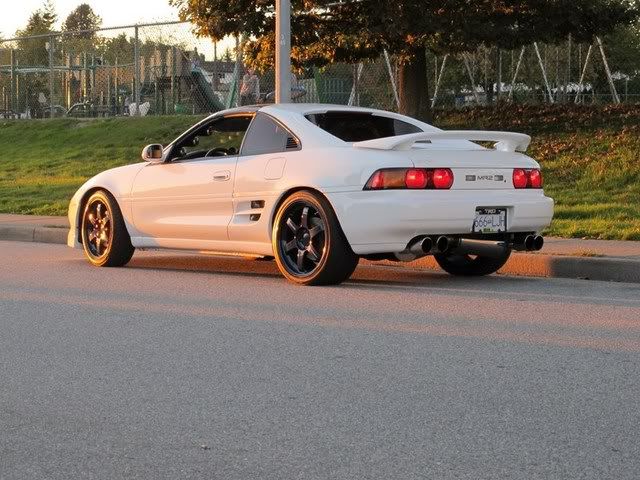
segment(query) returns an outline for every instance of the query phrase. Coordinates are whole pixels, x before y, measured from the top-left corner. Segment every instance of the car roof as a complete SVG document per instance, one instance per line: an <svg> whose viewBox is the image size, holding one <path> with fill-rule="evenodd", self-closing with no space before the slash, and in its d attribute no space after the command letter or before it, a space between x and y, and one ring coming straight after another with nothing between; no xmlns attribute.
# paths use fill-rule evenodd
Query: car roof
<svg viewBox="0 0 640 480"><path fill-rule="evenodd" d="M312 103L283 103L279 104L253 105L237 107L217 112L207 119L220 115L247 114L254 114L259 111L272 116L278 120L294 134L303 140L306 146L324 147L333 146L339 147L349 144L343 141L327 132L308 120L305 115L323 113L331 111L369 113L398 119L412 124L426 131L439 131L435 127L412 118L392 112L376 109L344 105Z"/></svg>

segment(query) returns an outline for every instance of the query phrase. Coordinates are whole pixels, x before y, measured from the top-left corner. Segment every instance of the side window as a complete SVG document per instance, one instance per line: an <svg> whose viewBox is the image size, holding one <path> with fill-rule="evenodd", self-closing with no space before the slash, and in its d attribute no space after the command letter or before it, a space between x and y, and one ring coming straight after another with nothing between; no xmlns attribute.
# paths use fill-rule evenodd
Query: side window
<svg viewBox="0 0 640 480"><path fill-rule="evenodd" d="M208 150L220 148L227 151L228 155L238 154L250 120L250 118L242 117L228 117L219 120L210 125L200 133L200 148L204 150Z"/></svg>
<svg viewBox="0 0 640 480"><path fill-rule="evenodd" d="M207 157L230 156L238 155L241 146L247 130L252 119L252 116L243 116L234 116L215 119L211 122L203 125L185 138L179 143L173 157L174 159L183 160L193 159Z"/></svg>
<svg viewBox="0 0 640 480"><path fill-rule="evenodd" d="M258 112L250 126L243 144L241 155L256 155L283 152L287 150L295 150L299 149L299 144L297 139L286 129L268 115Z"/></svg>

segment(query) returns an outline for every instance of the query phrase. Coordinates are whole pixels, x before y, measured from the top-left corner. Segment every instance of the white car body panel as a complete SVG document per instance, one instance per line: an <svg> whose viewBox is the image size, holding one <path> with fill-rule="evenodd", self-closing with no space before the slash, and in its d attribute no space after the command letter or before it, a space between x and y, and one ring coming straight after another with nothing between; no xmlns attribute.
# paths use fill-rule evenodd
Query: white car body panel
<svg viewBox="0 0 640 480"><path fill-rule="evenodd" d="M236 157L222 157L203 160L162 164L149 164L140 170L133 183L131 194L131 206L133 222L140 236L152 238L186 238L194 240L228 240L227 227L233 216L233 179L236 167Z"/></svg>
<svg viewBox="0 0 640 480"><path fill-rule="evenodd" d="M137 248L168 248L250 255L273 255L271 239L274 215L279 201L293 189L310 189L318 191L328 199L354 252L361 255L403 251L412 239L420 235L463 235L471 233L477 207L499 207L507 209L508 232L540 232L551 223L554 202L539 189L515 190L511 179L514 168L539 168L538 163L517 150L527 149L530 139L527 135L498 132L445 132L419 121L393 113L353 107L305 104L268 105L255 110L274 117L300 141L301 149L267 154L212 157L174 163L140 163L106 171L87 181L72 198L69 210L70 229L68 246L80 247L78 230L82 214L81 204L97 187L108 191L117 199L133 244ZM370 113L411 123L425 132L353 143L345 142L311 123L304 115L337 110ZM412 168L451 168L455 179L451 190L409 190L365 191L363 187L375 171L384 168ZM497 142L496 149L486 149L468 140L489 140ZM252 201L264 202L263 206L252 205Z"/></svg>

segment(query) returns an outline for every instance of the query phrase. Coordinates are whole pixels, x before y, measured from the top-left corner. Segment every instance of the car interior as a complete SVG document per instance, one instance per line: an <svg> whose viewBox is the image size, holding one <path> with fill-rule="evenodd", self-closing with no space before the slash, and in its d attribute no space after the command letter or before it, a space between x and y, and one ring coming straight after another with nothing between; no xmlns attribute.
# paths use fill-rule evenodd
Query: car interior
<svg viewBox="0 0 640 480"><path fill-rule="evenodd" d="M367 112L330 111L323 113L309 114L304 117L312 123L336 137L346 142L357 142L423 132L418 127L403 121L389 117L382 116Z"/></svg>
<svg viewBox="0 0 640 480"><path fill-rule="evenodd" d="M178 142L174 147L170 156L171 161L181 161L202 158L238 155L244 137L253 117L252 115L243 115L218 118L202 125Z"/></svg>

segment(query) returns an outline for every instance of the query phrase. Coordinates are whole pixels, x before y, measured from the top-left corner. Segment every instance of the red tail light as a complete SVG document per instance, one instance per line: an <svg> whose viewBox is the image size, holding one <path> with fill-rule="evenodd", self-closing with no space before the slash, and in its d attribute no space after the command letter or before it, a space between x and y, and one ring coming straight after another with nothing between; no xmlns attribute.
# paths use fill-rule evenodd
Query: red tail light
<svg viewBox="0 0 640 480"><path fill-rule="evenodd" d="M543 179L540 170L534 169L529 172L529 186L530 188L539 189L543 187Z"/></svg>
<svg viewBox="0 0 640 480"><path fill-rule="evenodd" d="M418 168L404 169L400 168L398 169L382 169L377 171L373 174L365 185L364 190L384 190L415 189L419 190L430 189L450 189L454 181L454 175L451 169L426 169Z"/></svg>
<svg viewBox="0 0 640 480"><path fill-rule="evenodd" d="M527 187L528 181L528 175L524 169L514 169L513 174L513 182L514 188L519 189L523 189Z"/></svg>
<svg viewBox="0 0 640 480"><path fill-rule="evenodd" d="M405 184L408 189L425 189L429 182L430 176L428 171L423 169L410 169L406 171L405 180Z"/></svg>
<svg viewBox="0 0 640 480"><path fill-rule="evenodd" d="M522 189L529 188L538 189L542 188L543 184L542 176L540 170L536 169L527 170L523 169L514 169L513 174L513 182L514 188L518 189Z"/></svg>
<svg viewBox="0 0 640 480"><path fill-rule="evenodd" d="M435 169L433 172L433 184L436 189L450 189L454 182L454 177L453 173L451 169Z"/></svg>

